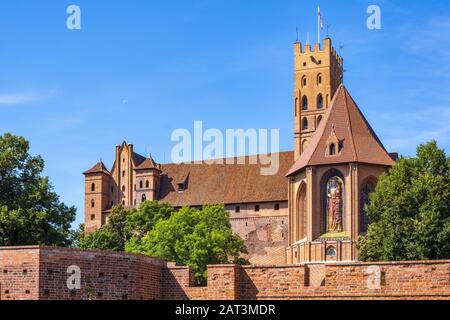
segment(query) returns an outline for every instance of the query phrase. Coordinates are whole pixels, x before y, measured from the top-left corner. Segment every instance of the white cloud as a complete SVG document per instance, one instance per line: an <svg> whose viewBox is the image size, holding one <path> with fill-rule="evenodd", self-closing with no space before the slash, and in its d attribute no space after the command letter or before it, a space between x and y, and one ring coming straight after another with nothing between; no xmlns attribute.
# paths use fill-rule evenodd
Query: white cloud
<svg viewBox="0 0 450 320"><path fill-rule="evenodd" d="M0 105L20 105L32 103L38 101L42 99L42 96L35 95L31 94L0 94Z"/></svg>

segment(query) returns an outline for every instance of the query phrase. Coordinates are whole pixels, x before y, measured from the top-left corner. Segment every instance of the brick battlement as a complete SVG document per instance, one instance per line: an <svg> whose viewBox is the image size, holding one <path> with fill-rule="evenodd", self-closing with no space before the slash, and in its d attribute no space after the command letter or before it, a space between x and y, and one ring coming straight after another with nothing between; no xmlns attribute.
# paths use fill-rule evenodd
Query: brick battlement
<svg viewBox="0 0 450 320"><path fill-rule="evenodd" d="M208 287L195 287L193 272L191 268L168 263L148 256L102 251L91 251L32 246L24 247L0 248L0 300L78 300L82 299L105 300L188 300L221 299L225 300L246 299L252 300L257 299L450 299L450 261L377 262L371 263L345 263L298 265L248 266L222 265L208 266ZM67 280L70 276L67 270L71 266L78 266L81 271L81 289L70 291L67 286Z"/></svg>

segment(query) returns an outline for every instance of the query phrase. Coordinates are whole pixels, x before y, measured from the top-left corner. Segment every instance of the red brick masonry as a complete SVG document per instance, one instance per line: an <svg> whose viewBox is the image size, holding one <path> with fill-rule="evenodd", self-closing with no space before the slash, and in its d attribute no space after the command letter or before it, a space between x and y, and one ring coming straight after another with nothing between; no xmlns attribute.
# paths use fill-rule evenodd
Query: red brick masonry
<svg viewBox="0 0 450 320"><path fill-rule="evenodd" d="M450 261L435 261L376 263L346 263L318 265L270 266L251 266L217 265L208 267L208 287L193 287L193 271L187 267L178 267L161 260L141 255L43 247L15 247L11 248L0 248L0 300L64 300L73 299L120 300L124 299L141 300L163 299L167 300L204 299L221 299L225 300L244 299L450 299ZM69 266L78 266L81 271L81 289L69 290L66 282L71 275L68 271Z"/></svg>

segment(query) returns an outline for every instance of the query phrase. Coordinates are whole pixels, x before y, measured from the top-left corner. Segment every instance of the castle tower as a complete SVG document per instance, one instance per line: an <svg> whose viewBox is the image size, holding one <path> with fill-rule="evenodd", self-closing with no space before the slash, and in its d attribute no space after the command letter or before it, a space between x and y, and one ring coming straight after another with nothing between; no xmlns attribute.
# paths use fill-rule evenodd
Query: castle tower
<svg viewBox="0 0 450 320"><path fill-rule="evenodd" d="M323 119L327 109L330 105L331 101L339 86L343 81L343 60L337 53L332 46L331 39L324 39L323 48L317 43L312 50L311 45L305 45L304 50L300 42L294 43L295 59L294 121L295 147L295 159L297 160L308 146L314 133Z"/></svg>
<svg viewBox="0 0 450 320"><path fill-rule="evenodd" d="M99 162L92 168L84 173L85 179L85 231L87 235L99 229L105 222L104 211L105 211L111 208L111 199L110 195L111 181L111 175L102 162Z"/></svg>
<svg viewBox="0 0 450 320"><path fill-rule="evenodd" d="M146 201L157 201L159 194L158 190L160 183L161 166L156 164L156 163L151 156L134 169L136 174L136 205L140 205L142 203Z"/></svg>

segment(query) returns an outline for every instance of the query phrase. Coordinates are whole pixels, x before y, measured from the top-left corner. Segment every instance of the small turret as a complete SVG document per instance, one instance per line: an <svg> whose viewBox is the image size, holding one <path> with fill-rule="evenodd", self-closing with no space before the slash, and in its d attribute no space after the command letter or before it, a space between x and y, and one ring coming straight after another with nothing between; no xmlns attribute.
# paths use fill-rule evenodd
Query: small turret
<svg viewBox="0 0 450 320"><path fill-rule="evenodd" d="M159 198L159 190L160 182L161 166L155 162L151 156L148 158L138 166L134 170L136 174L136 205L140 205L142 202L149 201L157 201Z"/></svg>
<svg viewBox="0 0 450 320"><path fill-rule="evenodd" d="M84 219L85 227L85 233L89 234L99 229L104 223L106 218L104 214L105 211L111 208L111 198L110 194L111 180L111 175L104 164L101 161L89 170L83 173L85 177L85 215Z"/></svg>

